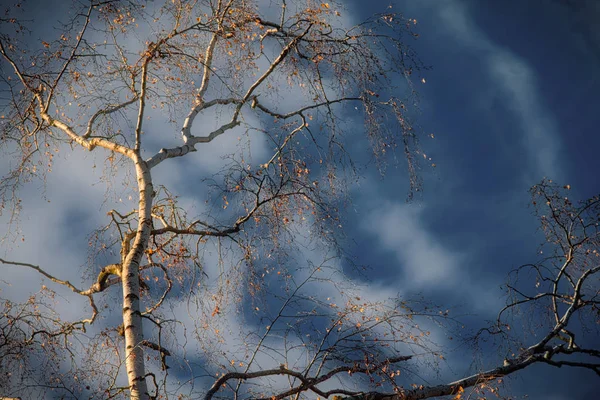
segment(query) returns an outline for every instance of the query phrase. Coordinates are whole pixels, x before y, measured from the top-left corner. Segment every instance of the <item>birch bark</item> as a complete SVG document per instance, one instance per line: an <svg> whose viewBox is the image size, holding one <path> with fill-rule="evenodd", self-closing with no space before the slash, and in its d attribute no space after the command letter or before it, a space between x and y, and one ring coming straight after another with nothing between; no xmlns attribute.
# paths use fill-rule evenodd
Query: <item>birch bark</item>
<svg viewBox="0 0 600 400"><path fill-rule="evenodd" d="M139 289L139 265L150 236L152 226L151 213L152 201L154 193L150 171L145 161L141 159L140 155L136 152L134 159L139 194L138 227L134 242L123 264L122 277L123 299L123 317L126 352L126 367L131 399L149 399L149 394L145 378L144 355L140 344L143 339L143 328L140 308Z"/></svg>

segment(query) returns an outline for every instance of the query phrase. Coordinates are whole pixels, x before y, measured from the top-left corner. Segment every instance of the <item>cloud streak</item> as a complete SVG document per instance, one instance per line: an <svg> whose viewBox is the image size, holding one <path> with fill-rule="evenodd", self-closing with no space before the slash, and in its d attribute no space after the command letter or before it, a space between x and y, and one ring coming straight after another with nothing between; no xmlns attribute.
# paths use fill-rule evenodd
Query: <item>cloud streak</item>
<svg viewBox="0 0 600 400"><path fill-rule="evenodd" d="M459 1L449 1L434 5L436 11L446 30L466 48L481 55L488 74L494 84L497 91L502 94L505 106L512 113L516 123L516 130L522 135L521 144L526 150L533 172L523 178L528 182L538 180L542 175L556 179L561 179L562 175L559 157L560 137L555 119L544 106L542 97L539 91L536 74L526 61L511 51L492 41L483 30L478 27L470 16L467 7ZM507 132L516 137L515 133Z"/></svg>
<svg viewBox="0 0 600 400"><path fill-rule="evenodd" d="M421 287L419 288L443 285L450 285L455 283L459 264L460 255L442 247L421 225L420 218L423 208L419 208L392 203L387 203L373 211L364 221L365 230L376 237L381 245L394 254L402 267L405 277L411 282L411 286Z"/></svg>
<svg viewBox="0 0 600 400"><path fill-rule="evenodd" d="M502 305L496 290L497 285L493 284L487 280L471 276L470 271L475 258L466 250L457 250L448 248L442 244L436 234L428 229L424 221L425 206L418 206L382 200L363 218L361 223L362 229L373 237L383 250L394 256L400 277L392 280L393 284L402 285L398 288L399 292L418 292L450 295L454 305L462 302L466 303L471 311L486 314L499 309Z"/></svg>

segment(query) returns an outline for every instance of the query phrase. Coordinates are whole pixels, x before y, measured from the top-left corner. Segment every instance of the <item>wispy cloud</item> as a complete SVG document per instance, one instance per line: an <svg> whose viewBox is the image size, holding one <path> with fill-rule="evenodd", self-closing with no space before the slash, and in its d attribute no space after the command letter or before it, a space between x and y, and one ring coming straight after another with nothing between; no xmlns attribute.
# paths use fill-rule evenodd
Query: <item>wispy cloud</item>
<svg viewBox="0 0 600 400"><path fill-rule="evenodd" d="M460 255L442 247L423 227L420 218L423 208L393 203L388 203L379 207L363 220L365 229L370 233L376 236L380 244L385 248L394 253L405 276L412 287L428 287L442 285L451 285L456 281Z"/></svg>
<svg viewBox="0 0 600 400"><path fill-rule="evenodd" d="M523 176L526 181L537 180L544 176L560 179L562 175L559 159L560 136L554 119L550 111L545 108L538 86L536 73L527 62L513 52L496 43L481 29L474 23L465 4L458 1L437 2L432 10L436 12L443 23L443 27L461 44L482 57L488 73L498 92L503 96L506 108L511 111L517 124L516 132L510 132L510 136L523 137L519 142L515 143L515 147L521 146L526 149L529 158L533 176Z"/></svg>
<svg viewBox="0 0 600 400"><path fill-rule="evenodd" d="M464 302L472 312L485 314L502 306L496 290L498 286L483 278L470 275L475 257L466 250L457 250L444 246L434 232L430 231L425 222L426 206L420 206L383 200L373 205L373 209L362 218L362 228L376 239L382 250L394 255L401 278L388 281L390 286L399 285L398 291L403 292L409 289L414 292L451 294L449 304L456 305Z"/></svg>

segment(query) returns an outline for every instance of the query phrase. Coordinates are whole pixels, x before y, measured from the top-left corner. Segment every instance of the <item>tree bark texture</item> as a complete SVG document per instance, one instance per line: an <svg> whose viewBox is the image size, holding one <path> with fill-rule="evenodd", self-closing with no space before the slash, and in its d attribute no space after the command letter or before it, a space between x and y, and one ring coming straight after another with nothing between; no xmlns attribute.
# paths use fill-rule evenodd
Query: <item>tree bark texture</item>
<svg viewBox="0 0 600 400"><path fill-rule="evenodd" d="M150 236L152 224L151 213L153 194L153 188L150 169L137 153L134 159L139 194L138 227L134 242L123 264L122 275L123 301L123 317L126 351L126 367L131 399L148 399L149 395L145 378L144 356L141 344L143 340L143 330L139 294L140 290L139 279L139 266Z"/></svg>

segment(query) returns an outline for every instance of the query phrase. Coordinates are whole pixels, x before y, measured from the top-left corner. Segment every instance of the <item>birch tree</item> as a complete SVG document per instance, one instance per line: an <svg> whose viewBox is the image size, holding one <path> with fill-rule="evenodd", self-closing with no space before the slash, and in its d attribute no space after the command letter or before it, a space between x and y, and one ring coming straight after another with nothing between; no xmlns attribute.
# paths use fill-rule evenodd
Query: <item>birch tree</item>
<svg viewBox="0 0 600 400"><path fill-rule="evenodd" d="M552 238L570 261L556 270L533 266L547 291L531 295L512 285L515 297L506 310L550 300L553 318L542 341L515 349L515 356L505 364L446 385L409 387L402 372L416 361L434 369L444 356L423 326L439 323L451 330L454 322L447 312L415 300L366 301L332 258L298 266L289 260L299 236L335 247L341 222L337 210L344 202L345 179L357 173L345 138L353 139L348 130L364 132L381 169L387 152L402 152L408 169L409 197L420 189L418 159L423 159L408 111L414 99L411 80L423 67L411 49L416 21L389 9L357 25L350 23L338 2L219 0L153 2L116 1L78 2L58 34L36 33L36 25L28 22L25 6L8 10L2 21L0 42L3 100L1 142L11 168L0 183L1 210L17 219L21 208L18 189L33 179L45 180L57 152L93 152L106 160L107 182L132 184L132 210L117 204L106 211L106 223L89 237L94 252L115 258L107 265L92 264L92 277L75 283L26 260L0 259L5 268L32 268L49 282L27 305L7 303L1 320L5 343L17 344L16 354L8 346L1 363L20 366L20 376L6 378L7 387L36 390L53 389L65 396L106 398L123 396L135 399L178 397L233 398L292 398L412 399L461 394L466 388L495 390L494 381L535 363L584 367L598 372L598 351L579 346L569 325L572 315L585 311L597 312L597 284L597 267L591 263L598 234L584 216L597 210L597 199L572 212L571 203L556 206L565 211L547 224L549 231L568 229ZM217 142L233 136L265 141L273 152L258 160L241 146L216 175L203 177L185 160L206 156ZM179 162L187 183L201 188L210 207L195 215L165 182L155 182L153 173ZM72 291L86 301L88 314L71 322L49 312L53 286ZM233 339L219 328L220 320L234 313L251 313L262 325ZM121 287L122 324L117 327L99 327L99 317L112 309L98 306L115 286ZM169 309L182 301L196 305L192 327L169 317ZM218 277L208 275L203 255L207 247L217 249ZM203 365L190 364L185 351L193 340L202 353ZM182 384L168 371L188 367L188 379ZM506 324L501 320L484 332L505 336ZM590 356L592 361L558 359L558 356ZM313 293L326 287L331 294L323 299ZM551 210L556 198L548 193ZM357 127L357 110L364 121ZM582 239L572 240L576 228ZM132 171L131 183L123 172Z"/></svg>

